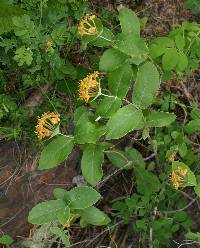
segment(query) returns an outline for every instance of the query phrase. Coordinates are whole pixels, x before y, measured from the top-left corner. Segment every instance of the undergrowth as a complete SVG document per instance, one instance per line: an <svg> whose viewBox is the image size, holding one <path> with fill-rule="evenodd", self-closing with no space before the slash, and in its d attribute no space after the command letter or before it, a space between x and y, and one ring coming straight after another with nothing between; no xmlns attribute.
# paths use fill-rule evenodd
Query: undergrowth
<svg viewBox="0 0 200 248"><path fill-rule="evenodd" d="M3 8L9 9L11 19L0 26L1 39L0 44L1 57L0 84L0 120L1 124L0 133L3 138L21 139L28 136L36 141L36 135L43 149L39 161L38 170L47 170L62 164L77 145L82 151L80 169L84 180L82 185L70 189L54 188L53 199L38 203L29 213L28 222L38 226L37 231L44 235L38 240L33 239L24 241L24 247L45 247L45 237L55 242L60 242L66 246L70 245L71 229L74 225L84 229L87 225L114 227L118 221L131 226L132 232L138 233L140 247L172 247L174 237L181 233L187 241L199 243L200 236L197 230L192 230L195 221L187 209L200 198L200 173L198 164L199 148L200 110L197 103L187 96L182 98L170 89L171 81L182 84L199 67L200 49L200 24L193 22L187 22L174 26L167 36L150 39L141 37L141 29L145 27L146 19L140 19L132 10L120 6L116 21L118 27L113 30L94 14L89 14L89 6L86 1L44 0L18 2L14 0L9 3L2 3ZM108 214L96 202L103 201L99 187L114 175L124 170L129 172L134 181L131 193L120 200L116 199L110 206L110 210ZM77 65L72 54L82 55L94 51L95 55L91 56L92 63ZM113 175L105 174L104 167L106 161L115 168ZM1 244L10 245L14 240L10 237L5 235L0 238ZM70 131L66 125L73 121L73 127ZM125 140L126 144L122 148L118 144ZM35 95L34 101L28 98ZM32 128L36 125L35 134ZM2 16L5 20L10 17Z"/></svg>

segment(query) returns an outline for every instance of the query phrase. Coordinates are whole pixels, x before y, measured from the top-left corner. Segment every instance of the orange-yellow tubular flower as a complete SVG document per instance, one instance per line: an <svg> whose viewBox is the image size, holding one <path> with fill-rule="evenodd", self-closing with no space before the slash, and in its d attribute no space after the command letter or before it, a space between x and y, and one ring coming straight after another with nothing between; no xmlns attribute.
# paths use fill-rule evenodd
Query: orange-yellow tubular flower
<svg viewBox="0 0 200 248"><path fill-rule="evenodd" d="M79 98L84 101L87 102L88 102L91 97L95 97L98 93L99 89L99 81L97 79L99 75L99 73L100 72L96 71L90 74L82 80L80 81L79 88Z"/></svg>
<svg viewBox="0 0 200 248"><path fill-rule="evenodd" d="M178 190L178 189L182 184L183 183L188 172L189 171L185 168L179 167L175 169L174 169L171 174L171 176L170 176L173 187L177 190Z"/></svg>
<svg viewBox="0 0 200 248"><path fill-rule="evenodd" d="M97 30L94 20L97 17L94 15L87 15L80 21L78 29L79 33L81 36L86 35L95 35L97 34Z"/></svg>
<svg viewBox="0 0 200 248"><path fill-rule="evenodd" d="M35 132L37 135L38 139L40 139L40 140L51 136L53 133L53 132L60 121L60 114L59 114L55 112L46 112L40 117L38 117L38 122L36 126L36 130Z"/></svg>

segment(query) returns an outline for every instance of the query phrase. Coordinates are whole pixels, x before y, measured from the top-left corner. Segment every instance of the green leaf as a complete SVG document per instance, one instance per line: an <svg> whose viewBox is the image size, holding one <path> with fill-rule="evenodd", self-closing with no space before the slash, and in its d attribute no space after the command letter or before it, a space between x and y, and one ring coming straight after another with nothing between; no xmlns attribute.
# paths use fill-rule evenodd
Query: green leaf
<svg viewBox="0 0 200 248"><path fill-rule="evenodd" d="M144 30L148 21L148 17L145 16L139 19L140 25L140 29L142 30L143 28Z"/></svg>
<svg viewBox="0 0 200 248"><path fill-rule="evenodd" d="M200 12L200 4L199 0L186 0L184 3L185 8L187 8L191 10L193 14L199 14Z"/></svg>
<svg viewBox="0 0 200 248"><path fill-rule="evenodd" d="M155 97L158 91L160 84L159 77L159 73L156 67L150 62L146 62L146 63L139 67L138 74L137 72L137 77L133 91L133 96L132 98L133 102L141 108L145 108L152 104L153 100Z"/></svg>
<svg viewBox="0 0 200 248"><path fill-rule="evenodd" d="M142 139L145 140L149 137L150 137L150 133L149 135L150 131L149 127L144 127L143 131L142 132Z"/></svg>
<svg viewBox="0 0 200 248"><path fill-rule="evenodd" d="M93 113L87 110L88 109L84 106L81 106L77 108L74 113L74 121L77 125L78 124L82 122L85 122L90 120L90 117L92 120L93 114Z"/></svg>
<svg viewBox="0 0 200 248"><path fill-rule="evenodd" d="M59 220L60 224L65 225L68 220L70 216L70 209L67 205L65 208L58 211L57 214L58 222Z"/></svg>
<svg viewBox="0 0 200 248"><path fill-rule="evenodd" d="M178 222L182 222L188 219L186 218L188 217L186 212L182 211L180 212L176 212L173 217L174 220Z"/></svg>
<svg viewBox="0 0 200 248"><path fill-rule="evenodd" d="M63 231L59 228L57 227L50 227L50 231L57 236L59 236L62 232Z"/></svg>
<svg viewBox="0 0 200 248"><path fill-rule="evenodd" d="M196 120L191 120L190 122L186 124L185 129L186 132L190 134L197 132L199 132L200 130L200 119L194 119Z"/></svg>
<svg viewBox="0 0 200 248"><path fill-rule="evenodd" d="M140 167L145 168L145 163L142 156L140 152L134 148L130 147L126 147L125 150L125 154L127 158L131 161L133 161L133 166L136 167Z"/></svg>
<svg viewBox="0 0 200 248"><path fill-rule="evenodd" d="M106 153L107 156L111 163L118 168L129 169L130 169L130 162L123 151L115 149L116 150L111 150Z"/></svg>
<svg viewBox="0 0 200 248"><path fill-rule="evenodd" d="M136 166L141 166L143 169L145 166L145 164L142 156L136 149L129 147L128 146L125 150L125 152L117 149L108 151L106 154L108 158L112 163L114 165L118 168L127 169L131 169L135 167Z"/></svg>
<svg viewBox="0 0 200 248"><path fill-rule="evenodd" d="M161 217L159 217L153 221L152 226L153 232L155 236L154 237L156 242L154 243L155 247L155 248L159 248L163 246L164 247L172 247L171 243L173 232L174 225L173 224L173 218Z"/></svg>
<svg viewBox="0 0 200 248"><path fill-rule="evenodd" d="M194 190L198 197L200 197L200 184L197 184L194 188Z"/></svg>
<svg viewBox="0 0 200 248"><path fill-rule="evenodd" d="M55 235L62 240L63 244L69 246L67 245L71 245L70 244L69 238L70 238L68 234L64 233L66 232L61 229L57 227L50 227L50 231Z"/></svg>
<svg viewBox="0 0 200 248"><path fill-rule="evenodd" d="M92 42L90 43L93 45L99 47L104 47L111 46L113 43L114 36L113 34L108 28L104 27L103 28L101 35L102 36L97 36L99 37Z"/></svg>
<svg viewBox="0 0 200 248"><path fill-rule="evenodd" d="M65 190L61 188L56 188L53 190L53 194L56 199L63 199L63 201L66 193L66 190Z"/></svg>
<svg viewBox="0 0 200 248"><path fill-rule="evenodd" d="M192 233L194 232L189 232L184 236L188 239L198 241L200 244L200 232Z"/></svg>
<svg viewBox="0 0 200 248"><path fill-rule="evenodd" d="M92 123L90 120L94 119L94 114L91 112L87 111L87 109L83 107L79 107L76 111L74 115L75 123L76 121L75 134L75 142L80 144L91 143L96 143L102 135L106 132L105 127L97 123Z"/></svg>
<svg viewBox="0 0 200 248"><path fill-rule="evenodd" d="M200 121L200 109L196 106L194 105L190 114L191 118L194 119L199 119Z"/></svg>
<svg viewBox="0 0 200 248"><path fill-rule="evenodd" d="M17 16L13 17L12 22L13 20L14 27L14 31L16 36L20 37L20 39L22 39L24 43L28 43L29 45L31 42L31 38L36 37L37 35L36 27L33 21L31 21L31 19L29 15L24 15L22 16Z"/></svg>
<svg viewBox="0 0 200 248"><path fill-rule="evenodd" d="M168 48L162 58L162 62L163 68L165 71L169 71L175 68L179 61L179 54L175 48Z"/></svg>
<svg viewBox="0 0 200 248"><path fill-rule="evenodd" d="M98 105L96 109L96 113L100 116L109 118L110 117L121 107L122 103L120 99L116 97L104 97Z"/></svg>
<svg viewBox="0 0 200 248"><path fill-rule="evenodd" d="M123 53L113 48L106 50L103 54L100 59L99 66L99 70L102 71L106 72L110 72L115 70L127 61L129 57Z"/></svg>
<svg viewBox="0 0 200 248"><path fill-rule="evenodd" d="M141 230L145 230L146 229L146 225L147 225L145 221L145 219L140 219L142 220L136 220L135 224L137 228L137 229Z"/></svg>
<svg viewBox="0 0 200 248"><path fill-rule="evenodd" d="M177 67L179 71L183 71L187 68L188 64L188 59L187 55L183 53L179 53L179 58L178 62Z"/></svg>
<svg viewBox="0 0 200 248"><path fill-rule="evenodd" d="M25 64L28 66L30 66L33 60L33 53L30 48L25 48L27 47L23 46L19 48L18 48L15 53L14 59L18 64L19 66L23 66Z"/></svg>
<svg viewBox="0 0 200 248"><path fill-rule="evenodd" d="M160 46L156 44L151 44L149 48L149 52L152 58L154 59L158 57L159 57L165 53L166 49L166 47Z"/></svg>
<svg viewBox="0 0 200 248"><path fill-rule="evenodd" d="M151 43L149 48L151 57L154 58L160 57L160 56L164 54L168 47L173 47L174 45L174 44L173 40L167 37L159 37L155 39L154 39L152 43Z"/></svg>
<svg viewBox="0 0 200 248"><path fill-rule="evenodd" d="M71 136L58 135L58 136L46 146L42 152L41 155L39 162L39 168L40 170L49 169L54 167L58 165L64 161L68 156L71 152L74 144L74 138L75 137Z"/></svg>
<svg viewBox="0 0 200 248"><path fill-rule="evenodd" d="M34 224L40 224L38 225L49 223L57 219L57 213L61 210L65 209L66 205L66 204L63 200L57 199L59 200L52 200L44 202L38 204L34 207L32 209L29 213L28 219L29 223Z"/></svg>
<svg viewBox="0 0 200 248"><path fill-rule="evenodd" d="M196 186L197 182L196 184L196 178L194 173L189 169L188 168L187 182L186 186Z"/></svg>
<svg viewBox="0 0 200 248"><path fill-rule="evenodd" d="M65 58L65 63L62 68L60 68L64 74L68 75L68 77L73 78L71 79L75 80L77 76L77 71L76 67L75 67L66 59ZM69 85L68 84L67 86L67 91L73 91L73 89L70 89L70 83L69 83L70 81L66 83L69 84ZM73 87L74 89L74 85L73 83Z"/></svg>
<svg viewBox="0 0 200 248"><path fill-rule="evenodd" d="M125 97L127 93L130 86L131 81L133 74L133 72L130 65L129 64L125 64L123 65L117 69L115 71L111 72L108 78L108 87L112 95L116 96L122 99L123 98Z"/></svg>
<svg viewBox="0 0 200 248"><path fill-rule="evenodd" d="M100 181L103 175L102 164L103 164L104 156L103 150L102 146L98 145L90 144L88 144L84 146L83 154L81 162L81 168L83 176L86 180L86 181L92 185L94 185Z"/></svg>
<svg viewBox="0 0 200 248"><path fill-rule="evenodd" d="M177 67L180 71L183 71L187 68L188 64L188 60L187 56L183 53L179 53L179 58L178 62Z"/></svg>
<svg viewBox="0 0 200 248"><path fill-rule="evenodd" d="M65 44L65 41L67 37L67 26L63 23L59 23L61 24L57 24L54 28L51 33L51 37L53 41L53 43L54 41L56 45L60 46Z"/></svg>
<svg viewBox="0 0 200 248"><path fill-rule="evenodd" d="M140 22L138 18L135 13L131 10L127 8L121 8L119 12L119 18L122 31L124 34L128 34L130 33L134 35L132 36L139 37L140 35Z"/></svg>
<svg viewBox="0 0 200 248"><path fill-rule="evenodd" d="M150 127L162 127L170 125L171 123L175 121L176 117L177 116L173 113L161 112L155 111L151 111L147 117L146 122L147 122L147 126Z"/></svg>
<svg viewBox="0 0 200 248"><path fill-rule="evenodd" d="M183 143L179 145L178 148L179 153L182 158L186 156L188 151L187 146L185 143Z"/></svg>
<svg viewBox="0 0 200 248"><path fill-rule="evenodd" d="M103 134L105 134L106 131L105 126L97 125L94 124L88 121L84 122L84 121L78 123L75 129L75 142L79 144L92 143L96 143Z"/></svg>
<svg viewBox="0 0 200 248"><path fill-rule="evenodd" d="M82 227L84 227L88 224L97 225L95 226L109 225L107 224L111 221L110 219L105 213L101 211L97 208L93 206L90 207L83 210L78 210L78 212L81 216L81 223L83 223Z"/></svg>
<svg viewBox="0 0 200 248"><path fill-rule="evenodd" d="M196 180L195 174L194 174L188 166L181 162L177 161L173 161L172 164L172 170L177 170L175 169L180 168L187 169L187 176L186 178L181 185L181 187L191 186L195 186L197 185Z"/></svg>
<svg viewBox="0 0 200 248"><path fill-rule="evenodd" d="M14 241L12 237L8 235L4 235L0 237L0 244L7 245L11 245Z"/></svg>
<svg viewBox="0 0 200 248"><path fill-rule="evenodd" d="M148 49L146 44L142 38L140 38L136 37L131 34L124 35L122 32L115 37L115 45L117 49L131 57L130 62L137 65L141 64L144 60L145 61L148 56Z"/></svg>
<svg viewBox="0 0 200 248"><path fill-rule="evenodd" d="M185 45L185 37L184 39L183 35L179 34L175 36L175 43L178 49L182 51L184 49Z"/></svg>
<svg viewBox="0 0 200 248"><path fill-rule="evenodd" d="M67 192L67 196L69 204L70 209L84 209L89 207L95 204L101 197L101 195L95 190L91 187L85 186L82 186L74 188Z"/></svg>
<svg viewBox="0 0 200 248"><path fill-rule="evenodd" d="M144 195L148 195L149 196L160 190L161 186L160 182L157 176L141 167L135 167L136 178L137 186L137 191L142 194Z"/></svg>
<svg viewBox="0 0 200 248"><path fill-rule="evenodd" d="M107 140L116 139L120 138L124 136L131 131L133 131L138 125L142 119L143 115L142 116L142 111L135 108L135 106L131 104L128 105L123 107L118 110L110 119L107 124L107 127L108 131L106 137Z"/></svg>

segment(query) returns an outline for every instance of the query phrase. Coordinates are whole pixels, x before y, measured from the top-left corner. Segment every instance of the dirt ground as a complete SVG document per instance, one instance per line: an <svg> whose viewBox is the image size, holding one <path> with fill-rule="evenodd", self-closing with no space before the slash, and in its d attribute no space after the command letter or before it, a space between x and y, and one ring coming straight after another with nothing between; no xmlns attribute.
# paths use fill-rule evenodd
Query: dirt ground
<svg viewBox="0 0 200 248"><path fill-rule="evenodd" d="M0 143L0 166L1 170L0 177L0 233L5 233L17 238L19 241L30 236L33 227L27 223L27 216L30 209L39 202L52 197L52 190L56 187L61 187L68 189L75 186L73 179L80 174L79 166L80 152L78 148L74 149L73 153L67 161L55 169L43 172L37 170L38 154L29 150L27 147L16 142L10 142L2 140ZM139 0L135 1L117 0L92 0L91 5L97 13L100 13L102 8L107 8L111 11L117 8L121 4L129 7L136 11L141 17L148 16L148 22L142 34L147 37L160 36L168 33L171 27L186 20L191 21L195 20L200 21L200 17L195 17L187 10L183 8L183 0ZM90 248L103 247L138 248L138 238L132 231L128 225L124 225L120 219L113 227L113 229L106 229L90 227L83 230L78 229L76 226L71 229L72 242L72 247L82 248L86 247ZM134 186L134 182L129 172L124 172L115 175L98 188L104 197L104 202L100 207L108 213L109 213L113 200L124 195L129 195ZM176 87L177 92L181 95L185 91L199 102L200 98L200 70L197 70L191 77L186 80L184 89L181 85ZM106 176L113 172L107 161L104 168ZM187 246L191 248L200 247L194 245ZM13 247L20 247L20 245L14 244ZM196 208L190 211L198 211ZM113 246L116 242L119 246ZM124 182L122 183L119 188L119 182Z"/></svg>

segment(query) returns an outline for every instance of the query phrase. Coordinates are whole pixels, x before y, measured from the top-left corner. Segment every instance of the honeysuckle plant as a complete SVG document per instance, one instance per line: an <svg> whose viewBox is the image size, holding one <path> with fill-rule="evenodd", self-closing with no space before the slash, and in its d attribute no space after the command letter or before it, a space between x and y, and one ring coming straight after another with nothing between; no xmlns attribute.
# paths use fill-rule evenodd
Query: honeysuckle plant
<svg viewBox="0 0 200 248"><path fill-rule="evenodd" d="M121 32L115 33L103 26L101 20L94 15L87 15L80 23L78 30L82 44L86 47L91 46L101 47L105 49L99 60L99 70L92 72L79 82L79 99L84 103L74 111L74 135L62 134L59 130L60 117L58 113L45 113L38 121L36 132L39 139L48 139L47 144L41 154L39 162L39 169L44 170L53 168L63 162L72 152L74 145L78 145L82 148L81 169L83 177L90 186L81 186L67 191L63 189L55 189L54 194L56 200L47 201L34 206L29 215L29 223L40 224L52 223L51 231L67 245L69 241L68 229L79 217L81 226L89 224L98 225L108 225L110 218L93 205L100 199L100 194L91 187L96 186L103 178L103 166L105 156L109 159L113 165L119 169L133 170L138 187L138 192L147 198L164 188L161 179L148 170L145 163L148 158L143 158L140 152L133 147L126 147L124 151L117 149L112 141L122 138L132 132L139 131L141 140L147 140L152 147L156 148L155 140L151 140L150 130L168 126L175 122L176 117L174 113L166 112L152 106L157 96L161 82L161 69L154 61L150 55L147 42L140 35L140 20L132 10L123 7L119 12L119 17ZM166 176L172 183L174 190L188 186L197 186L195 175L187 165L177 160L174 153L169 160L170 168ZM106 79L106 83L101 84L101 78ZM154 153L151 157L156 156L157 152L154 148Z"/></svg>

